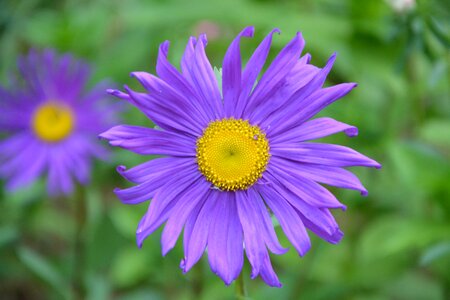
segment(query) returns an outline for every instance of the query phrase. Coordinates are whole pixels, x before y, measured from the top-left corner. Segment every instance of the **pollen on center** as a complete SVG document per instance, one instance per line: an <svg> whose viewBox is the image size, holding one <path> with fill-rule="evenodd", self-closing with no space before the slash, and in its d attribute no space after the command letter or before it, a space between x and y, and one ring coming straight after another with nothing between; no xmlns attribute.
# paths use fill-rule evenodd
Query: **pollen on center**
<svg viewBox="0 0 450 300"><path fill-rule="evenodd" d="M257 126L252 125L246 120L230 118L212 121L204 131L203 135L197 140L197 148L196 153L199 169L206 179L219 189L227 191L244 190L253 185L262 175L265 170L270 157L269 152L269 144L264 132Z"/></svg>

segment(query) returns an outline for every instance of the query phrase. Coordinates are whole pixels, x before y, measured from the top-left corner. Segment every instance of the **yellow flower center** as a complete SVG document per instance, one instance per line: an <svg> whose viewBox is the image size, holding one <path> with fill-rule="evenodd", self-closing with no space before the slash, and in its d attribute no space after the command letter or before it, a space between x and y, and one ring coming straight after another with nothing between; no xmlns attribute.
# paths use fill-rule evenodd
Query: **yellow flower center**
<svg viewBox="0 0 450 300"><path fill-rule="evenodd" d="M68 107L53 102L49 102L38 107L34 114L32 121L32 128L37 137L46 142L57 142L64 139L72 132L74 125L74 120L72 112Z"/></svg>
<svg viewBox="0 0 450 300"><path fill-rule="evenodd" d="M200 172L215 186L222 190L230 191L241 190L245 190L256 182L262 175L266 168L269 158L269 144L264 132L257 126L252 126L247 120L229 118L211 122L205 130L203 134L197 141L197 148L196 152L197 160Z"/></svg>

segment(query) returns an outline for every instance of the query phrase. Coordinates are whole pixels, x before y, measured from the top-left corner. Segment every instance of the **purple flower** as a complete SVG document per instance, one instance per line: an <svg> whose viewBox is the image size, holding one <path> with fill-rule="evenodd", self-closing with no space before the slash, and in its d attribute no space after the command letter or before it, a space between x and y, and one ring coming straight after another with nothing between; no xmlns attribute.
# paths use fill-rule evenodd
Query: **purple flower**
<svg viewBox="0 0 450 300"><path fill-rule="evenodd" d="M12 190L25 185L46 174L48 183L48 191L51 195L68 194L73 190L73 179L83 184L88 183L90 178L91 159L104 157L105 149L98 144L97 135L113 124L114 118L114 109L105 107L105 83L97 86L89 92L84 92L90 73L88 65L75 59L69 54L59 56L52 49L41 52L31 51L27 56L19 58L18 63L21 78L11 78L13 82L10 89L0 87L0 131L7 137L0 142L0 176L7 180L6 188Z"/></svg>
<svg viewBox="0 0 450 300"><path fill-rule="evenodd" d="M239 46L241 37L253 37L254 27L247 27L238 35L227 50L222 67L222 92L205 51L207 40L205 35L189 39L181 64L181 73L167 61L169 42L165 42L160 46L156 69L158 77L144 72L131 73L147 91L142 94L125 87L125 92L110 89L110 93L135 105L159 128L147 128L124 125L114 127L100 135L112 145L121 147L142 155L163 155L128 170L123 166L118 167L119 174L137 185L127 189L116 189L117 196L126 204L136 204L152 199L147 212L138 225L137 242L140 248L144 239L165 222L165 227L162 234L162 251L164 255L173 248L184 226L183 241L185 256L180 265L184 272L189 271L207 249L211 269L229 285L240 274L244 260L244 250L252 268L251 278L259 276L270 286L282 286L271 265L268 250L276 254L283 254L288 250L280 245L272 225L270 210L274 214L290 242L302 257L310 249L310 242L306 228L331 243L338 243L343 235L329 209L346 209L322 184L357 190L366 196L367 192L356 176L343 168L352 166L381 167L377 162L347 147L308 141L343 131L349 136L357 135L357 128L329 118L310 119L325 107L345 95L355 87L353 82L322 88L335 59L334 54L322 69L309 64L310 55L300 56L305 42L299 33L285 46L258 80L269 51L273 34L279 32L276 28L260 44L242 70Z"/></svg>

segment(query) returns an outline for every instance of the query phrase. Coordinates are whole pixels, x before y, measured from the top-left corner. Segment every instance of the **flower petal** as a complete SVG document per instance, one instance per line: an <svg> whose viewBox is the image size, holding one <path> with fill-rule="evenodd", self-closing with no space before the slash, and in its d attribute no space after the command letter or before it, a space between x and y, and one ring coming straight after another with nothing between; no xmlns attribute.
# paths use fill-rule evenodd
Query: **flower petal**
<svg viewBox="0 0 450 300"><path fill-rule="evenodd" d="M314 207L321 208L339 208L345 211L346 206L339 202L334 195L321 185L307 178L299 176L295 176L290 170L273 164L267 171L280 181L285 187L308 204Z"/></svg>
<svg viewBox="0 0 450 300"><path fill-rule="evenodd" d="M169 170L153 175L149 180L142 183L126 189L120 189L116 188L114 191L117 197L125 204L138 204L147 201L153 197L154 197L161 187L166 187L166 185L175 184L174 181L175 179L180 180L184 179L188 185L194 174L200 177L200 174L198 174L196 165L192 164L178 169L177 172L172 172ZM158 198L157 200L153 200L153 202L159 202ZM185 178L182 176L188 176ZM154 203L153 206L157 206ZM170 174L172 176L167 176Z"/></svg>
<svg viewBox="0 0 450 300"><path fill-rule="evenodd" d="M280 33L279 29L276 28L272 30L260 44L254 52L247 63L243 72L242 75L241 91L239 97L238 102L235 108L234 113L235 118L241 118L242 114L247 102L249 96L255 86L256 80L266 61L271 45L273 33Z"/></svg>
<svg viewBox="0 0 450 300"><path fill-rule="evenodd" d="M326 218L327 222L321 222L321 219L308 218L299 211L297 212L302 220L306 227L318 236L323 239L330 243L335 244L339 243L343 237L343 234L331 213L327 209L322 209L323 215ZM332 230L326 230L328 226L324 224L333 224L331 226Z"/></svg>
<svg viewBox="0 0 450 300"><path fill-rule="evenodd" d="M273 184L273 189L293 207L304 216L304 218L315 224L328 234L333 235L339 228L333 217L326 208L318 208L308 204L296 194L286 187L285 182L281 182L274 177L270 174L266 175Z"/></svg>
<svg viewBox="0 0 450 300"><path fill-rule="evenodd" d="M111 145L121 147L142 155L166 155L186 157L195 157L195 140L179 134L172 132L137 126L123 125L118 125L99 135L100 138L107 139Z"/></svg>
<svg viewBox="0 0 450 300"><path fill-rule="evenodd" d="M157 190L150 204L147 212L141 220L136 233L138 246L141 247L144 239L165 222L185 191L196 181L202 176L198 171L196 167L193 167L179 172L172 175L168 181Z"/></svg>
<svg viewBox="0 0 450 300"><path fill-rule="evenodd" d="M296 35L280 52L263 75L249 98L248 102L244 111L243 116L245 118L250 115L252 111L262 103L275 92L283 83L287 74L288 74L299 58L304 46L304 41L301 33L297 33Z"/></svg>
<svg viewBox="0 0 450 300"><path fill-rule="evenodd" d="M203 104L214 117L216 119L223 118L223 108L220 93L213 69L205 53L205 49L207 42L206 35L202 34L196 42L194 38L190 39L182 60L182 67L183 73L201 99Z"/></svg>
<svg viewBox="0 0 450 300"><path fill-rule="evenodd" d="M301 257L307 253L311 246L309 238L305 228L300 218L291 205L279 192L275 190L276 184L273 187L265 185L258 186L258 190L262 195L265 201L278 220L284 232Z"/></svg>
<svg viewBox="0 0 450 300"><path fill-rule="evenodd" d="M165 178L170 178L170 175L182 170L194 164L195 164L195 160L191 158L171 157L162 157L153 159L134 167L130 169L126 169L126 167L121 165L117 167L117 171L125 178L129 181L136 183L143 183L147 181L154 180L158 181Z"/></svg>
<svg viewBox="0 0 450 300"><path fill-rule="evenodd" d="M317 164L338 167L364 166L369 167L381 168L380 164L373 160L348 147L338 145L321 143L298 143L294 144L282 143L273 146L271 149L271 154L276 156L305 163Z"/></svg>
<svg viewBox="0 0 450 300"><path fill-rule="evenodd" d="M145 107L156 107L157 105L164 106L175 115L181 118L179 122L188 125L187 127L194 131L195 136L201 134L204 127L208 123L208 119L203 120L203 122L199 122L200 119L198 115L197 110L192 104L197 102L196 100L191 101L171 87L169 84L151 74L143 72L132 72L131 76L135 77L147 91L149 91L148 103L145 104Z"/></svg>
<svg viewBox="0 0 450 300"><path fill-rule="evenodd" d="M337 167L304 163L299 162L284 158L273 156L271 159L272 163L282 166L286 169L289 169L291 173L297 176L301 176L321 183L342 188L360 191L363 196L365 196L369 193L367 191L360 181L354 174L347 170Z"/></svg>
<svg viewBox="0 0 450 300"><path fill-rule="evenodd" d="M167 83L169 84L181 94L188 98L191 104L196 110L196 115L200 123L206 125L208 121L214 119L214 115L209 113L201 104L199 97L189 83L167 59L169 47L169 41L166 41L160 45L156 67L156 70L159 77Z"/></svg>
<svg viewBox="0 0 450 300"><path fill-rule="evenodd" d="M321 138L340 132L344 131L347 136L352 137L358 135L358 130L356 127L343 123L342 123L330 118L324 117L311 120L304 123L285 132L283 132L275 136L271 140L271 144L276 144L284 142L299 142L317 139Z"/></svg>
<svg viewBox="0 0 450 300"><path fill-rule="evenodd" d="M207 200L202 207L196 219L191 223L195 222L191 228L188 228L188 224L186 224L184 239L184 246L185 258L183 261L182 268L184 273L188 272L198 261L204 253L207 243L209 230L212 220L211 214L215 211L217 203L221 193L213 190Z"/></svg>
<svg viewBox="0 0 450 300"><path fill-rule="evenodd" d="M212 221L210 227L208 238L208 258L212 271L222 278L223 281L228 285L239 276L243 266L243 237L242 230L237 211L235 193L227 192L223 192L218 201L215 212L211 214Z"/></svg>
<svg viewBox="0 0 450 300"><path fill-rule="evenodd" d="M230 45L225 55L222 68L222 86L225 116L229 118L229 117L234 116L233 112L236 106L238 101L241 88L241 65L242 65L240 52L239 45L241 37L253 37L254 31L254 27L246 27L239 33Z"/></svg>
<svg viewBox="0 0 450 300"><path fill-rule="evenodd" d="M188 189L184 192L177 204L172 211L163 231L161 240L163 257L174 247L183 227L191 213L196 216L203 204L208 199L210 188L210 184L203 178L200 179L190 185Z"/></svg>

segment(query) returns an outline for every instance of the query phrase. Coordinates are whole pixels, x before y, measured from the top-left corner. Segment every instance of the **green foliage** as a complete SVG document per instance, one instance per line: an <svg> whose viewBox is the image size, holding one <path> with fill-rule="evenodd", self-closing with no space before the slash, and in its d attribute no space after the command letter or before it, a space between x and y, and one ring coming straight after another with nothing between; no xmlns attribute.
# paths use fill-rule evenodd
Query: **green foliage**
<svg viewBox="0 0 450 300"><path fill-rule="evenodd" d="M40 48L53 47L62 52L69 51L93 64L96 68L92 84L104 78L139 89L138 84L127 75L133 70L154 71L159 42L171 40L170 57L177 67L188 37L206 31L211 39L207 50L219 77L222 58L230 41L244 25L256 25L255 39L243 39L242 47L244 62L261 39L274 27L280 28L283 34L275 36L271 60L296 31L302 31L307 43L305 51L312 54L314 64L322 65L334 51L338 51L338 59L327 84L358 81L359 87L348 96L320 113L359 127L360 136L352 139L339 134L326 140L352 147L382 162L382 171L354 169L371 194L365 199L355 192L332 190L348 207L348 211L334 213L346 234L340 245L331 245L315 237L310 253L300 259L292 249L284 256L272 256L273 264L284 285L282 289L269 288L259 279L250 281L248 265L244 270L250 299L450 299L450 156L449 29L450 11L448 1L441 0L419 1L411 11L395 11L386 1L332 0L235 0L223 1L191 0L109 1L41 0L25 1L3 0L0 4L0 77L4 83L18 55L26 53L30 47ZM135 228L146 209L146 204L128 207L118 202L111 190L129 185L114 172L114 165L134 166L148 159L114 148L110 162L96 164L93 183L86 192L87 218L81 241L84 251L80 261L82 281L80 291L85 299L232 299L233 287L226 287L209 269L206 257L188 274L183 275L178 265L182 256L181 241L167 257L161 258L159 230L147 239L141 250L134 243ZM59 299L72 297L71 281L74 268L76 224L74 199L46 199L42 181L13 194L0 190L0 294L6 299ZM124 114L125 123L148 126L150 122L134 108ZM288 244L280 229L279 236L284 246Z"/></svg>

